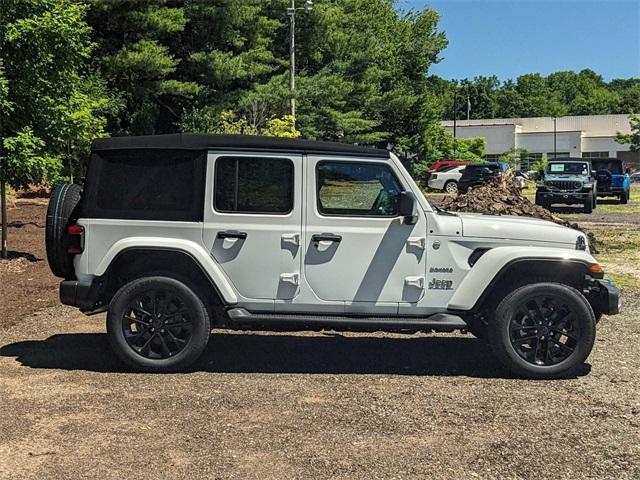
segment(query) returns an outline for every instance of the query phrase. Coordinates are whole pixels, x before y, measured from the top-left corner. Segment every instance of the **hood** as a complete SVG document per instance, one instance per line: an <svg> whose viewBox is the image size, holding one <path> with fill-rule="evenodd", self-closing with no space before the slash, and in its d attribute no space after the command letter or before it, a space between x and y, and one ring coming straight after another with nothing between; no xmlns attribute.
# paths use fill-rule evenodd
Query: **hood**
<svg viewBox="0 0 640 480"><path fill-rule="evenodd" d="M582 182L589 181L590 177L584 175L568 174L546 174L544 178L545 182L548 181L555 181L560 180L575 181Z"/></svg>
<svg viewBox="0 0 640 480"><path fill-rule="evenodd" d="M503 239L531 241L549 243L559 243L569 245L574 248L578 237L582 232L556 224L552 222L529 217L488 215L467 213L459 215L463 225L463 237L473 237Z"/></svg>

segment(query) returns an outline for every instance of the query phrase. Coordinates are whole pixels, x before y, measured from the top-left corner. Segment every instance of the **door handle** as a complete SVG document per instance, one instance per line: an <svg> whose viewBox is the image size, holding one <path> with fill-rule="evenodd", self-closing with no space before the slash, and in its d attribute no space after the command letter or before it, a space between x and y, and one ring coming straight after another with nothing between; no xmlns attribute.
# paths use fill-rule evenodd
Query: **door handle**
<svg viewBox="0 0 640 480"><path fill-rule="evenodd" d="M289 283L297 286L299 282L299 275L296 273L284 273L279 276L282 283Z"/></svg>
<svg viewBox="0 0 640 480"><path fill-rule="evenodd" d="M406 243L408 245L406 246L417 248L423 250L425 249L425 245L426 241L425 237L409 237Z"/></svg>
<svg viewBox="0 0 640 480"><path fill-rule="evenodd" d="M296 233L290 234L286 233L281 236L283 242L288 243L290 243L297 246L300 244L300 235Z"/></svg>
<svg viewBox="0 0 640 480"><path fill-rule="evenodd" d="M229 230L227 231L219 231L217 234L217 238L224 239L230 238L241 239L246 239L247 237L247 233L245 232L237 231L233 230Z"/></svg>
<svg viewBox="0 0 640 480"><path fill-rule="evenodd" d="M424 289L424 277L420 276L411 276L405 278L405 285L413 287L420 289Z"/></svg>
<svg viewBox="0 0 640 480"><path fill-rule="evenodd" d="M342 236L340 235L329 233L324 233L320 234L316 234L312 235L311 240L314 242L327 241L340 243L342 239Z"/></svg>

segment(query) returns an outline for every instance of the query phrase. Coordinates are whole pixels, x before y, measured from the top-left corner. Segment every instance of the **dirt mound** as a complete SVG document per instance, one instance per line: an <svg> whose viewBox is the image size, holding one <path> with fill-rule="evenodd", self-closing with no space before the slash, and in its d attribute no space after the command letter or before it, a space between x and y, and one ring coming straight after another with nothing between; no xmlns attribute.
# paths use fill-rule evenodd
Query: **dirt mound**
<svg viewBox="0 0 640 480"><path fill-rule="evenodd" d="M577 223L573 223L556 216L543 207L534 204L525 197L519 187L515 178L510 172L502 176L494 178L479 186L472 188L465 194L445 198L439 206L445 210L477 213L527 216L550 221L564 226L583 231ZM589 243L593 253L597 253L597 240L592 233L585 232L589 238Z"/></svg>

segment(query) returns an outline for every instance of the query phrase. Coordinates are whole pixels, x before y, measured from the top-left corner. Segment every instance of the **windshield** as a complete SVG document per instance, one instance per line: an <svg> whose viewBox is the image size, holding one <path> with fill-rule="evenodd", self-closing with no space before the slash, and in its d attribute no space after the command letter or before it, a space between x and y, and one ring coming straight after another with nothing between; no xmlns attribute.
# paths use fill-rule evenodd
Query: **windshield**
<svg viewBox="0 0 640 480"><path fill-rule="evenodd" d="M557 162L549 163L547 169L547 173L552 174L563 174L584 175L588 175L589 172L587 163L569 162Z"/></svg>

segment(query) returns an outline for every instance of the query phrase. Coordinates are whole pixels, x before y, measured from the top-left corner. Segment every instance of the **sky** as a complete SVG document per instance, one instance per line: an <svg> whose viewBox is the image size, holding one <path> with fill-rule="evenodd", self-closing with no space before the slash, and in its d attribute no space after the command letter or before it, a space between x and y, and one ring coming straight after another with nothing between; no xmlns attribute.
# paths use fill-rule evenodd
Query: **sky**
<svg viewBox="0 0 640 480"><path fill-rule="evenodd" d="M449 79L459 79L495 75L502 80L513 79L522 74L535 72L546 75L555 71L591 69L602 75L607 81L617 78L640 78L640 0L397 0L397 6L404 10L432 8L441 14L439 26L447 35L449 46L441 54L442 61L430 69L430 73Z"/></svg>

